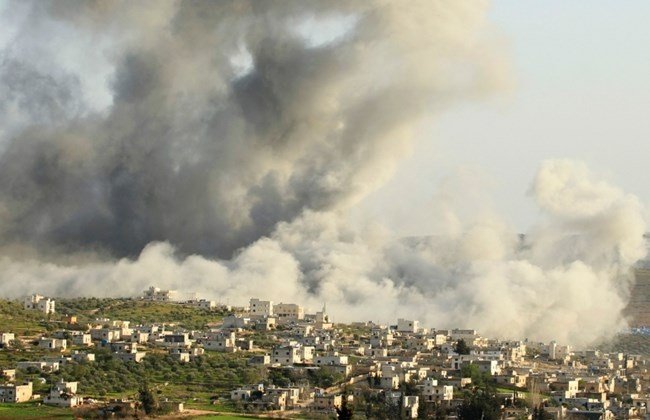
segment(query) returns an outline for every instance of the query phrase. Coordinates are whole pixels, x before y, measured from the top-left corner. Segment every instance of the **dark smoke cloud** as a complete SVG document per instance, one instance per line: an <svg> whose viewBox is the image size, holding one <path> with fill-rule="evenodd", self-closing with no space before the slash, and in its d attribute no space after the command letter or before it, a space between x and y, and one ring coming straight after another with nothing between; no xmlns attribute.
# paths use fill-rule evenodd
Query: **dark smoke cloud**
<svg viewBox="0 0 650 420"><path fill-rule="evenodd" d="M183 252L230 257L233 251L271 232L278 222L292 220L304 210L328 210L338 208L368 191L373 170L382 178L380 165L392 165L394 144L405 141L396 131L415 122L432 103L448 99L450 71L439 67L453 58L438 41L461 44L456 34L436 34L439 39L425 40L427 33L399 35L394 41L390 29L410 14L391 4L360 2L347 5L325 2L237 2L170 2L149 14L131 2L90 2L80 7L76 2L35 2L29 23L52 20L69 25L81 25L84 34L95 37L126 31L111 47L115 71L110 84L114 101L105 116L73 117L76 82L71 74L58 80L32 72L19 71L20 63L9 64L0 80L9 94L20 95L19 105L39 126L10 138L0 162L0 178L11 181L0 186L0 200L7 214L0 233L4 242L27 242L38 247L107 248L116 256L136 256L149 241L168 240ZM356 24L334 42L314 47L291 28L293 23L316 15L328 17L355 16ZM441 8L464 24L472 25L470 9L419 4L413 6L423 12ZM236 75L230 59L243 48L253 64L244 75ZM378 67L389 54L399 65ZM124 26L115 19L129 16ZM432 14L430 25L441 19ZM52 124L65 119L68 125Z"/></svg>
<svg viewBox="0 0 650 420"><path fill-rule="evenodd" d="M81 35L97 38L111 36L110 55L114 73L110 85L113 103L106 112L78 117L79 84L72 73L58 79L25 69L27 65L14 61L2 65L0 92L23 111L36 126L9 138L0 161L0 204L5 212L0 232L2 242L28 243L35 247L104 248L116 256L135 256L151 241L169 241L184 253L230 257L234 251L271 232L278 222L292 220L305 210L332 210L347 206L376 186L373 179L382 180L397 157L395 153L406 140L404 134L428 109L484 82L482 65L466 60L475 53L465 38L477 24L480 6L418 3L404 11L400 6L382 2L353 2L347 6L334 2L206 2L200 1L152 3L150 12L139 2L56 2L35 2L27 20L32 27L78 26ZM335 19L352 16L357 23L341 31L335 41L314 47L293 28L295 22L314 17ZM475 73L459 87L449 81L461 61ZM232 58L242 52L252 61L244 74L237 74ZM403 26L417 12L428 13L428 21L414 23L422 32Z"/></svg>
<svg viewBox="0 0 650 420"><path fill-rule="evenodd" d="M521 245L520 236L482 202L483 184L472 177L444 184L430 217L440 225L438 236L399 241L371 222L355 227L348 221L349 209L386 181L409 148L421 122L453 102L481 95L507 82L507 68L485 23L486 3L482 1L164 1L20 1L7 6L19 22L1 54L0 77L0 124L0 279L3 297L35 292L58 295L132 296L150 285L196 291L207 297L242 305L251 295L320 307L324 301L339 320L370 318L386 322L409 315L432 326L477 328L488 335L587 343L627 325L621 313L629 294L629 268L646 255L644 207L637 199L594 177L583 164L562 160L543 162L530 191L544 216ZM480 197L468 206L459 196Z"/></svg>

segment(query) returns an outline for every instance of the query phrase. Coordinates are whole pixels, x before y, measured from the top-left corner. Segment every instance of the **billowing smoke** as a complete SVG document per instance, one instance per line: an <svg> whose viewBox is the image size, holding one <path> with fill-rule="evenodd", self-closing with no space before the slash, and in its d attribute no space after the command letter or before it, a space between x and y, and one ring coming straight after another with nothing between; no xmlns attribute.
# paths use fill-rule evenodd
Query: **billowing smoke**
<svg viewBox="0 0 650 420"><path fill-rule="evenodd" d="M408 150L411 134L423 115L465 94L473 94L490 86L499 71L482 57L485 44L478 41L484 6L479 3L414 2L407 7L389 2L344 2L255 1L146 3L100 1L95 3L36 2L26 17L25 38L48 42L30 33L62 24L58 32L73 42L90 37L106 48L112 103L101 113L80 114L73 100L83 75L53 78L38 71L41 57L20 62L20 52L29 48L14 45L4 54L3 81L17 113L33 115L34 125L8 139L0 164L2 219L0 234L3 242L28 243L33 246L99 247L118 257L137 255L150 241L169 241L181 252L230 258L234 251L272 232L278 222L293 220L305 210L326 211L347 208L389 177L398 159ZM339 24L310 35L299 24L312 18Z"/></svg>
<svg viewBox="0 0 650 420"><path fill-rule="evenodd" d="M0 93L6 110L0 142L0 242L5 255L0 262L3 295L14 296L34 291L56 295L134 295L149 285L193 290L225 302L242 303L252 296L319 307L325 300L337 319L392 320L398 316L414 316L432 326L471 326L487 334L540 338L585 343L626 324L620 313L626 302L630 266L644 256L642 205L634 198L594 178L581 164L565 161L544 162L531 190L545 216L523 240L493 213L464 220L448 193L442 195L435 215L445 228L433 236L397 240L381 226L351 226L347 211L386 180L408 150L421 121L454 101L471 98L501 85L506 73L484 21L486 3L477 1L343 2L278 1L270 2L56 2L15 5L23 21L1 54Z"/></svg>

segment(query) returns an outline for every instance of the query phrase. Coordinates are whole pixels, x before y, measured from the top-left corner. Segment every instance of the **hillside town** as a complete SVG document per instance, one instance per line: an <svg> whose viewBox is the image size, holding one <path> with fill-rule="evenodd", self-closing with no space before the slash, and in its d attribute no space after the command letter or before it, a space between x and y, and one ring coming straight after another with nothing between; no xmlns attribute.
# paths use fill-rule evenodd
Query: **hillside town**
<svg viewBox="0 0 650 420"><path fill-rule="evenodd" d="M186 414L196 397L191 394L173 399L162 394L154 407L146 407L143 388L161 385L154 382L138 385L117 398L85 391L84 379L74 373L103 359L135 369L149 358L163 358L178 375L171 375L166 382L184 383L180 368L216 355L235 358L260 374L228 388L223 386L209 402L225 411L302 418L427 418L450 419L485 418L516 419L648 419L650 375L647 355L574 348L564 343L489 338L472 329L439 329L421 325L416 319L397 319L390 326L364 321L342 324L331 318L325 306L313 313L298 303L275 302L252 297L246 307L234 307L203 299L177 300L178 292L151 287L133 301L143 305L196 310L215 322L194 330L171 322L140 322L136 319L113 319L97 317L87 322L79 321L84 312L59 314L55 299L37 295L26 297L22 303L23 312L37 315L48 330L40 334L16 333L10 328L0 332L3 383L0 387L0 403L24 404L36 400L42 405L117 413L140 409L151 415L157 410ZM648 331L639 327L638 335Z"/></svg>

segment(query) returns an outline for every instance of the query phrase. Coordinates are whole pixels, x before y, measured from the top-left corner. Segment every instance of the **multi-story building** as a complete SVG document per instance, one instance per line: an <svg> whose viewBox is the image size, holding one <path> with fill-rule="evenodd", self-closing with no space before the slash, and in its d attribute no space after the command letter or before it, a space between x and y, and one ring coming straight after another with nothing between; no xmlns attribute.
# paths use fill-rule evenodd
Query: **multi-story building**
<svg viewBox="0 0 650 420"><path fill-rule="evenodd" d="M28 383L20 385L12 384L8 384L0 385L0 402L7 403L16 403L28 401L32 398L33 386L31 382Z"/></svg>
<svg viewBox="0 0 650 420"><path fill-rule="evenodd" d="M35 294L25 298L24 303L24 308L27 310L37 310L43 312L47 314L55 313L55 302L53 299L47 298L37 294Z"/></svg>
<svg viewBox="0 0 650 420"><path fill-rule="evenodd" d="M299 320L304 319L304 309L302 306L295 304L280 303L273 306L273 314L277 317L280 322L284 321Z"/></svg>
<svg viewBox="0 0 650 420"><path fill-rule="evenodd" d="M260 317L265 317L272 316L274 313L273 309L274 309L272 301L263 301L256 298L251 298L249 302L249 311L251 316Z"/></svg>

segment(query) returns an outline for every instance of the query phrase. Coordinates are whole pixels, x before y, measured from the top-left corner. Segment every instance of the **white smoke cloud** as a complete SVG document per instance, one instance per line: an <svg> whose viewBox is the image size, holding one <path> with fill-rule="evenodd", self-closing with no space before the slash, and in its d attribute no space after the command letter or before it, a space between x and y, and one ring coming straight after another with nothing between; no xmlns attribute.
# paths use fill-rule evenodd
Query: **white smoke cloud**
<svg viewBox="0 0 650 420"><path fill-rule="evenodd" d="M371 319L388 322L408 315L436 327L473 327L488 335L550 339L584 344L626 324L620 313L626 303L630 266L645 255L643 209L638 200L590 174L583 164L567 161L543 162L531 190L544 216L523 240L475 193L470 207L456 197L468 189L444 184L433 219L442 221L436 236L396 240L381 226L351 226L346 215L357 202L386 181L407 152L420 121L451 103L496 89L507 80L507 70L485 24L486 2L460 1L360 2L111 2L36 2L20 8L24 21L1 54L0 89L6 109L0 152L0 280L4 297L36 292L59 296L120 296L137 294L150 285L193 291L224 302L243 304L252 296L319 307L325 302L338 320ZM292 24L311 20L337 22L322 39ZM79 58L80 69L69 66Z"/></svg>
<svg viewBox="0 0 650 420"><path fill-rule="evenodd" d="M227 261L212 260L200 256L178 257L168 243L151 243L136 260L69 266L3 259L0 263L0 277L5 285L4 293L13 297L32 290L57 295L135 295L153 283L162 287L196 291L221 301L244 305L249 297L259 296L276 301L299 302L318 309L325 301L337 320L369 319L389 322L400 316L410 316L436 327L471 327L491 336L530 338L585 344L617 331L626 325L621 313L626 304L631 264L645 256L643 234L646 228L638 200L601 181L594 181L581 162L549 161L542 164L532 191L544 190L544 195L535 195L546 217L522 245L504 223L474 223L462 228L461 234L423 238L416 242L395 241L382 229L370 228L359 231L351 228L339 214L324 212L307 212L292 222L280 224L270 237L260 239ZM574 211L567 205L557 209L543 203L569 200L556 195L564 194L567 188L574 195L601 190L591 198L599 203L599 211L583 212L584 205L579 199ZM547 183L554 185L555 192L548 194Z"/></svg>

